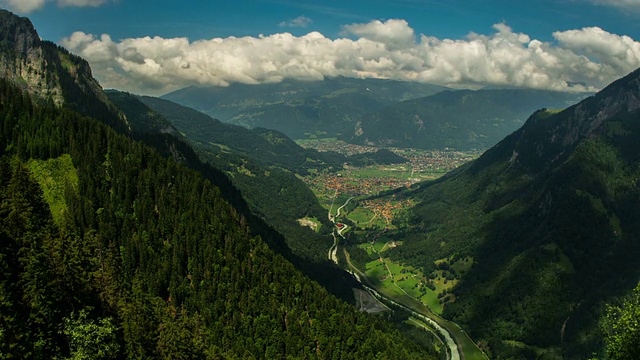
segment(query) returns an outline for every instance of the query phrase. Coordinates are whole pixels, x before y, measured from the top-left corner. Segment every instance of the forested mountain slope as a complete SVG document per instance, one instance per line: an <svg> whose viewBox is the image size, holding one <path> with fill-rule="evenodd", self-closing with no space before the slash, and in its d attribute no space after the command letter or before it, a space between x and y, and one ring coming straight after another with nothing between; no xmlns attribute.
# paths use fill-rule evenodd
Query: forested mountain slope
<svg viewBox="0 0 640 360"><path fill-rule="evenodd" d="M122 92L108 91L107 95L118 107L122 109L131 123L136 136L143 140L159 133L169 133L187 142L197 136L195 141L190 142L199 150L198 154L205 161L224 172L230 179L234 186L238 188L252 211L285 236L288 245L296 255L316 262L327 261L326 254L332 241L328 232L332 228L325 212L315 196L302 181L289 171L288 167L304 169L287 160L277 164L282 166L264 164L238 149L236 145L262 147L258 153L263 154L263 159L270 157L269 150L286 153L271 144L252 130L233 125L223 124L191 109L161 99L137 96ZM306 217L318 218L324 227L321 232L316 232L306 227L301 227L297 220ZM205 117L213 123L196 131L184 122L194 122L200 124L199 117ZM300 156L304 157L305 151L287 138L295 147L289 157ZM186 132L184 137L178 136L178 130ZM158 112L145 104L150 103L156 107ZM209 142L202 143L196 140L205 141L210 135ZM298 147L303 154L295 154ZM218 146L209 144L218 141ZM176 129L172 122L181 128ZM261 144L261 139L268 144Z"/></svg>
<svg viewBox="0 0 640 360"><path fill-rule="evenodd" d="M636 220L640 209L640 151L640 69L591 97L561 112L539 111L532 115L521 129L509 136L478 159L438 181L424 184L406 195L421 201L409 213L403 246L397 247L393 255L399 261L434 269L437 258L473 256L474 266L463 278L460 286L454 290L455 302L446 305L444 315L463 325L474 338L487 345L495 357L585 358L602 349L602 339L598 324L605 303L635 287L640 279L640 241L640 223Z"/></svg>
<svg viewBox="0 0 640 360"><path fill-rule="evenodd" d="M250 130L240 126L223 123L200 112L167 100L142 95L139 100L166 118L198 147L211 153L216 156L224 152L228 152L253 159L263 166L276 166L299 174L306 175L310 169L338 168L348 159L336 153L321 153L311 149L304 149L279 131L258 128Z"/></svg>
<svg viewBox="0 0 640 360"><path fill-rule="evenodd" d="M268 245L280 243L267 228L229 203L234 191L216 171L187 156L190 150L172 138L159 136L154 141L170 145L162 153L130 138L118 117L95 120L77 112L84 100L65 96L59 106L38 96L33 100L15 81L1 78L0 91L0 358L49 358L68 357L197 359L214 358L429 358L433 356L391 329L386 323L356 311L301 274L293 265ZM26 29L32 28L27 20L1 13ZM85 93L80 99L108 104ZM120 133L104 124L114 125Z"/></svg>
<svg viewBox="0 0 640 360"><path fill-rule="evenodd" d="M520 127L531 113L542 108L563 109L584 98L583 94L564 93L551 91L518 89L504 89L500 90L473 90L444 91L432 96L410 100L395 104L380 110L371 112L358 118L353 130L342 138L350 142L381 146L408 147L428 149L439 149L450 148L464 150L489 148Z"/></svg>

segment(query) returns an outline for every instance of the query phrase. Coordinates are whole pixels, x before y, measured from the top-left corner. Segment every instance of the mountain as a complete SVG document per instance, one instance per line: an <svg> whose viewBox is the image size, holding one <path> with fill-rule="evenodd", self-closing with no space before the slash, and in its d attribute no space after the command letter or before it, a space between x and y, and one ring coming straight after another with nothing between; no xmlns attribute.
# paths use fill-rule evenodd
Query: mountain
<svg viewBox="0 0 640 360"><path fill-rule="evenodd" d="M277 130L294 139L301 139L315 136L332 137L342 134L350 133L356 119L366 113L384 108L396 102L431 95L446 89L436 85L377 79L357 79L341 77L336 77L318 81L283 80L279 83L250 85L246 84L232 84L227 87L190 87L166 94L162 98L190 107L226 122L251 128L259 127Z"/></svg>
<svg viewBox="0 0 640 360"><path fill-rule="evenodd" d="M224 175L198 160L193 151L170 134L157 134L148 141L153 147L136 140L122 122L110 123L108 116L122 114L117 110L95 120L86 106L100 104L107 110L111 107L104 94L93 98L90 91L64 93L58 103L29 94L46 94L49 88L27 88L15 76L0 77L0 334L0 358L136 358L195 359L220 358L435 358L435 350L418 346L381 320L355 310L303 275L284 256L286 249L274 249L283 240L258 219L248 214ZM2 11L1 34L20 29L17 37L37 37L28 21ZM64 69L61 55L48 57L56 70ZM68 72L52 72L50 78L64 78ZM91 79L78 79L76 84L90 84ZM26 53L38 52L37 46L25 49ZM3 52L2 58L11 60L11 52ZM17 45L8 41L5 48L14 49Z"/></svg>
<svg viewBox="0 0 640 360"><path fill-rule="evenodd" d="M306 175L310 169L339 168L348 160L344 156L334 153L321 153L312 149L304 149L281 132L262 128L257 128L250 130L237 125L227 124L188 107L179 105L171 101L142 95L139 100L168 119L177 129L190 139L199 147L214 154L219 154L227 152L251 158L263 166L276 166L300 174Z"/></svg>
<svg viewBox="0 0 640 360"><path fill-rule="evenodd" d="M128 93L114 90L107 90L105 93L109 101L116 105L124 114L132 130L140 134L148 134L152 133L167 134L180 137L179 131L174 127L170 121L138 100L136 96Z"/></svg>
<svg viewBox="0 0 640 360"><path fill-rule="evenodd" d="M282 141L273 143L266 139L274 138L262 135L276 132L262 129L250 130L236 125L224 124L196 111L162 99L136 96L128 93L111 90L106 93L111 101L124 111L131 124L134 132L143 140L154 134L170 134L178 136L185 141L191 142L198 152L200 158L226 174L234 186L240 190L252 213L263 219L271 226L285 236L288 245L296 255L313 262L327 261L326 254L332 241L328 232L331 228L326 213L311 190L291 172L297 169L304 173L307 169L301 166L312 154L281 134ZM316 218L322 231L317 232L300 225L297 219Z"/></svg>
<svg viewBox="0 0 640 360"><path fill-rule="evenodd" d="M49 101L59 105L64 103L68 107L84 115L99 119L122 132L127 130L128 126L123 115L106 97L97 81L92 76L90 66L85 60L70 53L66 50L51 42L41 40L38 34L28 19L18 17L9 12L0 9L0 74L26 91L32 96L40 101Z"/></svg>
<svg viewBox="0 0 640 360"><path fill-rule="evenodd" d="M540 110L533 114L524 125L474 161L440 179L395 194L411 197L419 204L408 211L402 233L403 245L396 248L390 256L399 262L420 266L428 273L435 268L437 259L473 259L473 268L461 277L462 283L453 291L454 301L446 304L443 315L460 324L497 358L586 358L602 350L602 334L598 326L605 304L631 291L640 280L640 241L640 223L636 220L640 209L640 156L638 150L640 139L640 69L611 84L600 92L563 111Z"/></svg>
<svg viewBox="0 0 640 360"><path fill-rule="evenodd" d="M353 129L342 136L344 140L359 144L430 149L440 149L449 148L461 150L486 149L494 145L507 135L518 129L532 112L541 108L562 109L584 98L584 94L564 93L540 90L506 89L504 90L476 90L444 91L431 96L400 102L380 110L370 112L358 118Z"/></svg>

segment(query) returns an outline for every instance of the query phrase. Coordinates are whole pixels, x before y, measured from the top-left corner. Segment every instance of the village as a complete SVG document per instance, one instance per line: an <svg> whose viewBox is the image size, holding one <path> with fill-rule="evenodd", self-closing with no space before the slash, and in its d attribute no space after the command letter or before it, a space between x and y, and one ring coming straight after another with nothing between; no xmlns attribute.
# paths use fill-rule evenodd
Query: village
<svg viewBox="0 0 640 360"><path fill-rule="evenodd" d="M434 150L410 149L402 149L388 148L395 154L406 159L407 163L388 165L371 165L363 167L356 167L345 164L342 170L336 172L324 171L311 174L303 179L321 201L328 201L335 197L336 193L345 196L371 196L383 191L403 187L409 187L417 182L436 179L451 170L479 156L480 151ZM348 144L342 141L333 139L329 141L325 140L307 140L299 144L304 147L315 149L319 151L334 151L348 156L378 151L376 147Z"/></svg>

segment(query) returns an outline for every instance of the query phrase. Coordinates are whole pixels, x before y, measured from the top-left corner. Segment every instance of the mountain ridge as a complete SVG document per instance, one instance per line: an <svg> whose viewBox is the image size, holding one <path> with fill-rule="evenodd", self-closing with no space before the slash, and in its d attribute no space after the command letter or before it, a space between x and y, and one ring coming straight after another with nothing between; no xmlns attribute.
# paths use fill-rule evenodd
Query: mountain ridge
<svg viewBox="0 0 640 360"><path fill-rule="evenodd" d="M349 132L355 118L369 111L380 109L397 101L434 94L447 88L435 85L380 79L360 79L341 77L336 77L318 81L285 80L280 83L251 85L245 84L232 84L228 87L188 87L160 97L195 109L226 122L251 128L260 127L281 131L292 139L301 139L311 136L332 137Z"/></svg>
<svg viewBox="0 0 640 360"><path fill-rule="evenodd" d="M541 108L566 108L585 95L526 89L500 90L446 90L432 96L405 101L365 115L358 119L353 132L343 138L347 141L360 144L437 149L451 148L463 150L480 149L487 149L495 144L508 134L518 129L532 112Z"/></svg>
<svg viewBox="0 0 640 360"><path fill-rule="evenodd" d="M392 258L432 270L436 259L474 257L474 265L453 292L456 298L445 306L444 315L461 324L473 337L488 346L493 355L500 357L536 357L543 353L549 358L582 357L601 350L602 334L598 325L605 304L633 289L640 279L640 267L633 259L640 255L640 229L633 215L640 211L638 179L640 168L637 145L640 141L640 70L636 70L598 93L560 112L545 110L534 113L522 127L488 150L479 158L438 181L422 184L402 195L419 199L419 204L410 210L410 220L405 229L403 246L395 248Z"/></svg>

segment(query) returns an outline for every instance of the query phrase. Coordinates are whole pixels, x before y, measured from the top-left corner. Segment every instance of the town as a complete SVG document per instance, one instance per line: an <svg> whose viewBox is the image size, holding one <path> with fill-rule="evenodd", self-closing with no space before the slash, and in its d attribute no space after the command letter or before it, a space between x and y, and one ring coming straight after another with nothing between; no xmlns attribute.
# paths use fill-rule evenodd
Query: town
<svg viewBox="0 0 640 360"><path fill-rule="evenodd" d="M403 187L408 187L420 181L436 179L463 164L478 157L482 151L433 150L388 148L395 154L407 159L407 163L388 165L373 165L361 167L357 167L346 165L338 172L323 171L311 174L303 179L320 200L327 205L338 195L345 196L373 196L382 191ZM321 151L333 151L348 156L378 151L377 147L348 144L342 141L334 139L323 139L321 140L307 140L299 142L301 146Z"/></svg>

